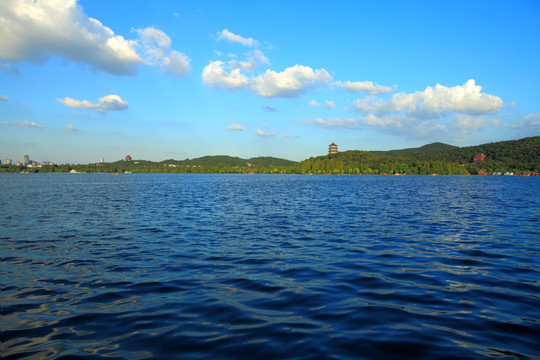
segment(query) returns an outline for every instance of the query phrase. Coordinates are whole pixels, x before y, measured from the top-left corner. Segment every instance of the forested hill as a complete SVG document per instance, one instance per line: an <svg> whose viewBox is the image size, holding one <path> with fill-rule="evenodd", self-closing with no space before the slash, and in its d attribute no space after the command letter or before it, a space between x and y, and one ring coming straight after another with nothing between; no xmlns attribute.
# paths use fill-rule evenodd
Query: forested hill
<svg viewBox="0 0 540 360"><path fill-rule="evenodd" d="M272 166L279 167L285 167L293 165L296 162L288 160L272 157L258 157L247 159L243 159L238 157L234 157L223 155L216 156L206 156L194 159L176 160L171 159L159 162L158 164L163 165L173 164L179 166L190 166L213 167L225 166L236 167L268 167Z"/></svg>
<svg viewBox="0 0 540 360"><path fill-rule="evenodd" d="M206 156L194 159L176 160L171 159L158 162L142 160L118 161L114 162L82 165L50 165L39 167L31 167L11 165L0 165L0 172L92 172L115 173L129 172L146 173L245 173L348 174L446 174L511 173L540 173L540 136L511 141L505 141L466 147L458 147L441 143L428 144L419 148L385 151L361 151L357 150L341 152L336 154L314 157L297 163L293 161L271 157L258 157L247 159L223 155L217 156ZM481 161L473 162L474 156L481 153L485 155Z"/></svg>
<svg viewBox="0 0 540 360"><path fill-rule="evenodd" d="M540 165L540 136L525 138L518 140L496 142L476 146L462 147L456 147L445 149L436 149L425 151L413 151L405 155L405 157L417 160L436 160L450 162L456 161L464 164L472 161L473 157L477 154L482 153L486 155L486 161L490 161L501 162L505 164L519 168L521 166Z"/></svg>
<svg viewBox="0 0 540 360"><path fill-rule="evenodd" d="M386 155L395 157L399 157L420 152L426 152L437 151L442 152L459 148L456 146L450 145L438 142L425 145L418 148L409 148L397 150L383 151L369 151L378 155Z"/></svg>
<svg viewBox="0 0 540 360"><path fill-rule="evenodd" d="M440 143L431 144L415 149L394 150L385 152L347 151L331 155L321 156L305 160L295 165L295 170L300 173L369 174L379 174L383 173L392 174L398 173L403 174L463 174L521 172L540 172L540 136L517 140L499 142L461 148ZM473 165L473 157L482 152L485 156L485 160Z"/></svg>

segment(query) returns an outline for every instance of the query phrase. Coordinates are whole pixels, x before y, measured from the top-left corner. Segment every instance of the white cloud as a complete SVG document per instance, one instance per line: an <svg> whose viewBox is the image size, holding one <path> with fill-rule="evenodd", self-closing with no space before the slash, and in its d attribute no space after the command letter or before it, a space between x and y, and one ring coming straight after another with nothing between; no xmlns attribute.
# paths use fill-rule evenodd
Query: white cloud
<svg viewBox="0 0 540 360"><path fill-rule="evenodd" d="M508 126L515 136L520 137L534 136L540 133L540 113L531 113L526 115L525 115L518 119L505 124L503 125Z"/></svg>
<svg viewBox="0 0 540 360"><path fill-rule="evenodd" d="M389 126L397 128L402 128L404 122L408 119L402 116L386 117L380 117L372 114L368 114L370 115L359 119L361 123L375 127L387 127Z"/></svg>
<svg viewBox="0 0 540 360"><path fill-rule="evenodd" d="M100 105L103 110L114 110L112 111L126 110L128 107L128 103L121 98L121 97L117 95L112 94L101 98L99 100Z"/></svg>
<svg viewBox="0 0 540 360"><path fill-rule="evenodd" d="M276 132L272 132L270 133L266 131L259 129L258 128L257 132L256 132L258 136L267 137L269 137L277 135L277 133Z"/></svg>
<svg viewBox="0 0 540 360"><path fill-rule="evenodd" d="M226 64L222 61L217 60L210 63L203 69L202 76L203 83L213 88L230 89L237 89L248 88L255 93L264 97L296 97L310 89L317 83L327 84L332 79L328 72L324 69L320 69L314 70L307 66L297 65L287 68L282 72L276 72L268 69L261 75L249 77L242 73L243 67L240 62L233 60Z"/></svg>
<svg viewBox="0 0 540 360"><path fill-rule="evenodd" d="M141 38L134 40L127 40L97 20L87 16L75 0L58 1L54 0L2 0L3 4L0 8L0 59L14 63L27 61L41 63L52 57L59 56L72 61L88 64L92 69L106 72L116 75L135 75L138 66L145 63L162 66L166 71L181 75L187 73L185 66L182 72L177 65L178 53L169 53L170 39L161 31L151 28L136 31ZM176 64L175 68L170 68L170 64ZM137 53L140 48L143 54ZM183 60L189 60L185 55Z"/></svg>
<svg viewBox="0 0 540 360"><path fill-rule="evenodd" d="M241 44L245 46L256 47L259 45L258 41L253 39L254 38L245 38L239 35L235 34L231 32L227 29L223 29L222 31L218 33L218 40L224 39L230 42L240 43Z"/></svg>
<svg viewBox="0 0 540 360"><path fill-rule="evenodd" d="M110 94L99 99L99 103L96 104L86 100L79 101L69 97L65 97L64 99L58 99L56 100L68 107L82 109L93 109L106 114L107 111L115 111L126 110L128 107L128 103L119 96L118 95Z"/></svg>
<svg viewBox="0 0 540 360"><path fill-rule="evenodd" d="M371 128L398 135L405 135L410 138L417 139L424 139L436 140L451 139L455 141L469 135L474 131L481 131L493 127L500 126L500 120L486 116L474 116L463 114L457 114L447 119L443 122L439 119L418 119L409 117L405 115L379 116L372 113L357 119L347 118L329 118L325 119L319 118L311 120L304 120L299 122L307 125L330 128L341 128L348 129ZM540 130L540 114L536 119L538 132ZM524 119L518 126L523 129ZM534 128L534 125L528 124L530 128Z"/></svg>
<svg viewBox="0 0 540 360"><path fill-rule="evenodd" d="M372 98L367 98L355 101L354 106L360 112L365 113L373 113L377 115L385 115L393 113L404 114L410 117L421 119L428 119L441 118L450 113L460 113L472 115L493 114L500 110L503 104L502 100L499 97L481 92L481 86L477 86L472 78L462 86L448 87L437 84L434 88L429 86L422 92L415 92L414 94L400 93L394 94L389 101L375 100Z"/></svg>
<svg viewBox="0 0 540 360"><path fill-rule="evenodd" d="M244 127L242 125L234 123L231 123L228 127L227 129L230 130L236 131L240 131L244 130Z"/></svg>
<svg viewBox="0 0 540 360"><path fill-rule="evenodd" d="M313 99L313 101L312 99L309 103L310 106L314 107L318 107L320 105L317 101Z"/></svg>
<svg viewBox="0 0 540 360"><path fill-rule="evenodd" d="M288 134L283 134L282 137L286 138L290 138L291 136Z"/></svg>
<svg viewBox="0 0 540 360"><path fill-rule="evenodd" d="M154 28L148 27L150 28L140 29L133 30L138 33L146 56L146 59L149 63L154 64L159 63L161 59L165 56L165 52L170 48L171 44L171 40L166 34L159 30Z"/></svg>
<svg viewBox="0 0 540 360"><path fill-rule="evenodd" d="M456 136L455 128L450 129L446 123L442 123L439 119L428 119L420 120L403 115L387 116L378 116L374 114L370 114L360 118L359 121L364 127L369 127L381 130L390 133L400 135L406 135L410 138L417 139L424 139L429 138L430 140L451 138Z"/></svg>
<svg viewBox="0 0 540 360"><path fill-rule="evenodd" d="M188 75L190 72L190 58L183 54L173 50L170 54L163 59L163 70L168 73L179 76L182 75Z"/></svg>
<svg viewBox="0 0 540 360"><path fill-rule="evenodd" d="M333 109L335 107L335 103L332 101L325 100L325 107L329 109Z"/></svg>
<svg viewBox="0 0 540 360"><path fill-rule="evenodd" d="M44 126L40 124L34 122L24 121L18 122L20 121L14 121L10 122L4 121L6 122L2 122L2 125L11 125L19 127L27 127L44 128Z"/></svg>
<svg viewBox="0 0 540 360"><path fill-rule="evenodd" d="M464 135L469 135L470 132L488 128L488 127L499 126L501 120L492 118L487 118L483 116L474 116L463 114L455 115L453 125L458 133L459 131Z"/></svg>
<svg viewBox="0 0 540 360"><path fill-rule="evenodd" d="M325 119L319 118L315 118L317 119L299 121L308 125L321 127L332 128L358 128L361 124L355 120L351 118L329 118Z"/></svg>
<svg viewBox="0 0 540 360"><path fill-rule="evenodd" d="M382 93L389 93L394 90L390 87L386 86L382 86L369 81L358 82L345 81L347 82L336 81L336 85L345 89L350 92L366 92L375 95Z"/></svg>
<svg viewBox="0 0 540 360"><path fill-rule="evenodd" d="M225 71L225 63L221 61L214 61L204 67L202 74L202 79L205 84L213 88L234 89L240 89L249 86L249 79L245 75L241 74L240 69L234 69L229 72Z"/></svg>
<svg viewBox="0 0 540 360"><path fill-rule="evenodd" d="M327 84L332 78L328 72L324 69L318 69L314 71L310 66L296 65L295 66L287 68L282 72L276 72L268 69L263 75L259 75L252 79L251 88L256 94L266 97L295 97L305 92L312 87L314 83L320 83Z"/></svg>
<svg viewBox="0 0 540 360"><path fill-rule="evenodd" d="M65 129L66 132L75 132L79 130L75 128L74 125L70 124L71 125L67 125Z"/></svg>
<svg viewBox="0 0 540 360"><path fill-rule="evenodd" d="M190 59L185 55L174 50L170 52L171 40L165 33L160 30L151 27L144 29L139 29L135 30L139 35L141 44L144 51L144 58L147 64L161 66L163 71L177 76L190 74Z"/></svg>
<svg viewBox="0 0 540 360"><path fill-rule="evenodd" d="M246 88L263 97L295 97L314 87L316 83L328 85L332 78L326 69L319 69L313 70L310 66L297 65L287 68L282 73L267 69L264 73L250 74L262 65L267 66L271 63L261 50L256 49L243 54L245 59L238 59L238 55L229 53L227 62L219 60L211 62L204 67L202 74L203 83L213 88L230 89L241 89ZM224 29L219 37L234 41L247 43L245 39ZM217 52L217 56L223 56L222 52Z"/></svg>
<svg viewBox="0 0 540 360"><path fill-rule="evenodd" d="M64 99L58 99L56 100L68 107L83 109L97 109L101 106L98 104L94 104L87 100L80 101L69 97L65 97Z"/></svg>
<svg viewBox="0 0 540 360"><path fill-rule="evenodd" d="M269 65L270 63L267 57L259 50L254 50L243 55L247 56L246 57L246 61L242 61L234 60L229 61L229 66L233 69L239 69L243 71L252 71L258 67L262 64L265 65ZM228 56L232 58L234 57Z"/></svg>
<svg viewBox="0 0 540 360"><path fill-rule="evenodd" d="M438 119L420 119L409 117L405 115L382 116L378 116L374 114L370 114L360 118L359 122L365 126L377 129L394 134L406 135L410 138L417 139L424 139L437 140L449 139L457 141L470 134L475 131L482 131L489 128L500 126L500 120L486 116L473 116L465 114L456 114L444 120Z"/></svg>
<svg viewBox="0 0 540 360"><path fill-rule="evenodd" d="M8 101L8 97L5 95L0 95L0 101Z"/></svg>

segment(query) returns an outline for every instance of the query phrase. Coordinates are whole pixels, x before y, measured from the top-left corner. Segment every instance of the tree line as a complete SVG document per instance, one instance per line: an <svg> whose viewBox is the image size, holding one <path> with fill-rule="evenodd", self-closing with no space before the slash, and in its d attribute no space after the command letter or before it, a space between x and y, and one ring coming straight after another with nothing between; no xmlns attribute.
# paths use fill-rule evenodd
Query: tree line
<svg viewBox="0 0 540 360"><path fill-rule="evenodd" d="M82 165L50 165L30 168L22 166L0 165L0 172L31 172L35 173L50 172L66 173L71 171L93 173L218 173L241 174L250 173L265 174L388 174L427 175L431 174L450 175L460 175L488 173L540 173L540 136L517 140L493 143L461 148L439 143L431 144L415 149L394 150L386 152L348 151L310 158L300 162L296 162L270 157L264 157L245 159L227 156L207 156L196 159L176 160L170 159L158 163L144 160L121 161ZM486 155L485 161L474 164L473 159L478 152Z"/></svg>

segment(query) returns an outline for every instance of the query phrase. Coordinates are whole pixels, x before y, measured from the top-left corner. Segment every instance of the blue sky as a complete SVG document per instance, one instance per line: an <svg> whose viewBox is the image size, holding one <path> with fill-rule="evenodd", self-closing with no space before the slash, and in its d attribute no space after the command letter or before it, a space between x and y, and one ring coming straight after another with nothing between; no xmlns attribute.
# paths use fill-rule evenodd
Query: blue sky
<svg viewBox="0 0 540 360"><path fill-rule="evenodd" d="M243 157L270 156L299 160L326 154L333 137L341 150L387 150L418 146L437 141L462 146L540 135L540 97L537 87L540 82L540 1L206 1L4 0L0 2L0 157L21 160L24 154L37 161L84 163L119 160L129 154L135 159L159 160L193 158L208 155L227 155Z"/></svg>

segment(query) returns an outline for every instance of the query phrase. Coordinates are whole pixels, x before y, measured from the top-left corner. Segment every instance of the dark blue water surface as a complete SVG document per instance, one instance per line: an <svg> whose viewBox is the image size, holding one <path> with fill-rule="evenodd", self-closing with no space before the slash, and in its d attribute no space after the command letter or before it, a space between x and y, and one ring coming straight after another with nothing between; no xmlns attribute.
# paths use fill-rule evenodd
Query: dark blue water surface
<svg viewBox="0 0 540 360"><path fill-rule="evenodd" d="M248 359L389 358L463 359L474 358L540 358L540 177L384 176L205 175L129 174L115 176L103 174L0 174L1 328L1 358L93 358L166 359L177 358Z"/></svg>

